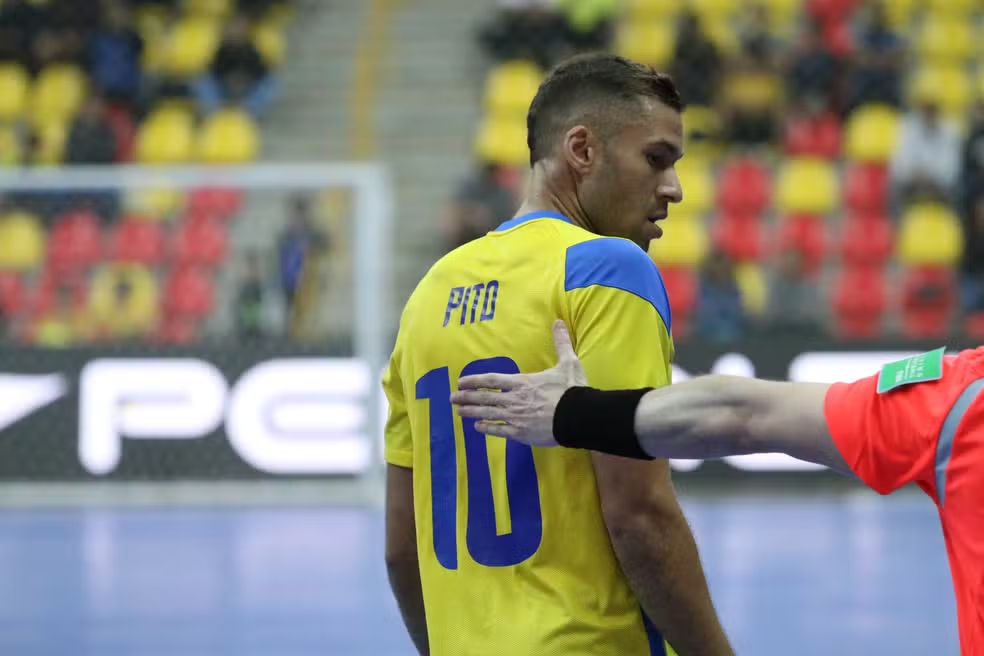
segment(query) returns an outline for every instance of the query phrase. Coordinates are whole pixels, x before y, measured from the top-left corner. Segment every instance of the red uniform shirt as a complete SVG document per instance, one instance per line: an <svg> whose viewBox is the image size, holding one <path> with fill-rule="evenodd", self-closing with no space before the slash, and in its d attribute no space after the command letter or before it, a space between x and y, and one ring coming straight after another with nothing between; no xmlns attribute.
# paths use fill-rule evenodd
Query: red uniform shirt
<svg viewBox="0 0 984 656"><path fill-rule="evenodd" d="M984 391L984 347L943 358L942 379L910 384L882 393L877 393L877 374L853 383L832 385L825 399L825 415L832 438L852 471L867 485L883 495L913 481L934 500L938 507L956 593L961 652L966 656L984 655Z"/></svg>

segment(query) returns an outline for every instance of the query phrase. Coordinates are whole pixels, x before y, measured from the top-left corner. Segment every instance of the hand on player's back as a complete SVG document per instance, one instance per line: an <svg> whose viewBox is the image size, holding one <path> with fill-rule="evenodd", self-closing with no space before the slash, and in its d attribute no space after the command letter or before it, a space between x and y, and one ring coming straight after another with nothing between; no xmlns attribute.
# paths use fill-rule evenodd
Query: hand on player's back
<svg viewBox="0 0 984 656"><path fill-rule="evenodd" d="M556 408L565 391L571 387L587 385L587 377L574 351L569 333L563 321L554 322L553 333L559 364L548 370L533 374L487 374L462 377L458 382L459 391L452 394L451 398L461 416L478 419L476 429L482 433L515 439L532 446L548 447L558 445L553 435L553 419Z"/></svg>

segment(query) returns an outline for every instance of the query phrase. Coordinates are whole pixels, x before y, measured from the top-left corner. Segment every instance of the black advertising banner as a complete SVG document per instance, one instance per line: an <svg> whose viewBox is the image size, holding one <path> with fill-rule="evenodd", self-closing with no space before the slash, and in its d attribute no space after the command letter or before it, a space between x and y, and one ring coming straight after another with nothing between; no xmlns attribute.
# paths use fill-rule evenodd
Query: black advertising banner
<svg viewBox="0 0 984 656"><path fill-rule="evenodd" d="M96 480L208 480L263 479L360 475L373 465L372 439L381 440L381 435L370 436L370 412L384 417L386 407L368 408L370 387L379 381L362 361L283 344L171 350L0 350L0 480L67 481ZM678 345L674 368L675 381L706 372L777 379L825 382L854 379L876 372L883 363L945 344L890 342L845 344L799 335L760 337L727 346L691 341ZM829 473L777 454L706 463L675 460L674 467L682 478L752 477L764 474L828 477ZM974 345L951 342L946 344L952 351Z"/></svg>

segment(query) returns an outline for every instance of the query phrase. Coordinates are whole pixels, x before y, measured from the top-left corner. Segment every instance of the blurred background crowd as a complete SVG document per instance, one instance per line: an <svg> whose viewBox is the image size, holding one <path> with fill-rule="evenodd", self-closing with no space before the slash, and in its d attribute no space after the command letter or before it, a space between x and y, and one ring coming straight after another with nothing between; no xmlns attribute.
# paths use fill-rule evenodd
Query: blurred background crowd
<svg viewBox="0 0 984 656"><path fill-rule="evenodd" d="M405 60L379 76L390 89L372 106L379 133L401 132L374 155L394 167L399 212L433 217L412 230L425 245L394 256L414 262L398 267L394 312L431 261L512 216L526 178L525 111L545 71L570 53L607 49L673 73L688 106L686 156L679 166L686 202L672 210L665 237L651 246L672 299L676 340L694 336L726 342L764 331L802 331L858 340L894 336L934 339L953 334L984 336L984 75L979 3L975 0L502 0L445 11L445 19L471 43L476 58L447 57L457 42L389 46ZM0 6L0 163L9 170L64 164L236 164L304 156L284 134L299 116L344 114L350 100L327 82L341 75L327 57L346 42L329 34L321 46L306 38L288 54L291 30L327 24L350 30L351 3L278 0L4 0ZM234 333L248 340L293 333L301 295L323 305L324 289L351 287L350 277L328 273L346 265L349 248L321 195L288 195L262 206L266 228L256 233L244 189L159 190L0 194L0 330L8 342L55 347L96 341L185 344ZM444 77L442 92L418 99L430 88L431 77ZM319 74L328 90L315 97L309 81ZM409 21L397 28L417 37L427 30ZM324 148L318 157L349 156L353 150ZM334 138L343 140L358 117L349 116ZM428 194L419 190L426 170Z"/></svg>

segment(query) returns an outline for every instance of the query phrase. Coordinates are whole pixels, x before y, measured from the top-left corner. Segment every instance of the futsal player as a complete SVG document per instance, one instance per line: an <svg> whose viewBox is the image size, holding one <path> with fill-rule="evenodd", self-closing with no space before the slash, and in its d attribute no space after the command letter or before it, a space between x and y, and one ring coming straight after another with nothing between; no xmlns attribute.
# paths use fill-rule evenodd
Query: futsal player
<svg viewBox="0 0 984 656"><path fill-rule="evenodd" d="M630 656L668 653L714 655L733 653L713 606L692 533L676 499L666 460L635 460L584 451L535 449L477 433L472 422L455 417L449 397L459 375L537 371L553 363L550 318L561 315L571 326L592 380L601 387L663 386L670 382L671 343L668 304L662 281L645 248L662 231L657 223L683 195L674 166L682 155L681 99L671 79L649 68L608 54L578 56L557 67L542 84L528 112L528 136L532 173L527 197L516 217L440 259L425 276L407 302L383 386L390 405L387 430L386 556L391 585L410 635L420 652L443 656L478 654Z"/></svg>
<svg viewBox="0 0 984 656"><path fill-rule="evenodd" d="M824 384L774 382L727 376L704 376L657 390L600 391L585 386L594 374L581 367L564 324L559 321L553 326L559 364L546 372L520 376L484 375L463 377L453 398L462 416L480 419L476 430L542 447L560 445L642 459L651 457L704 459L759 453L781 452L856 477L882 495L914 482L936 502L941 519L956 593L961 650L964 655L984 655L984 393L984 347L947 356L942 349L885 365L879 373L852 383Z"/></svg>

